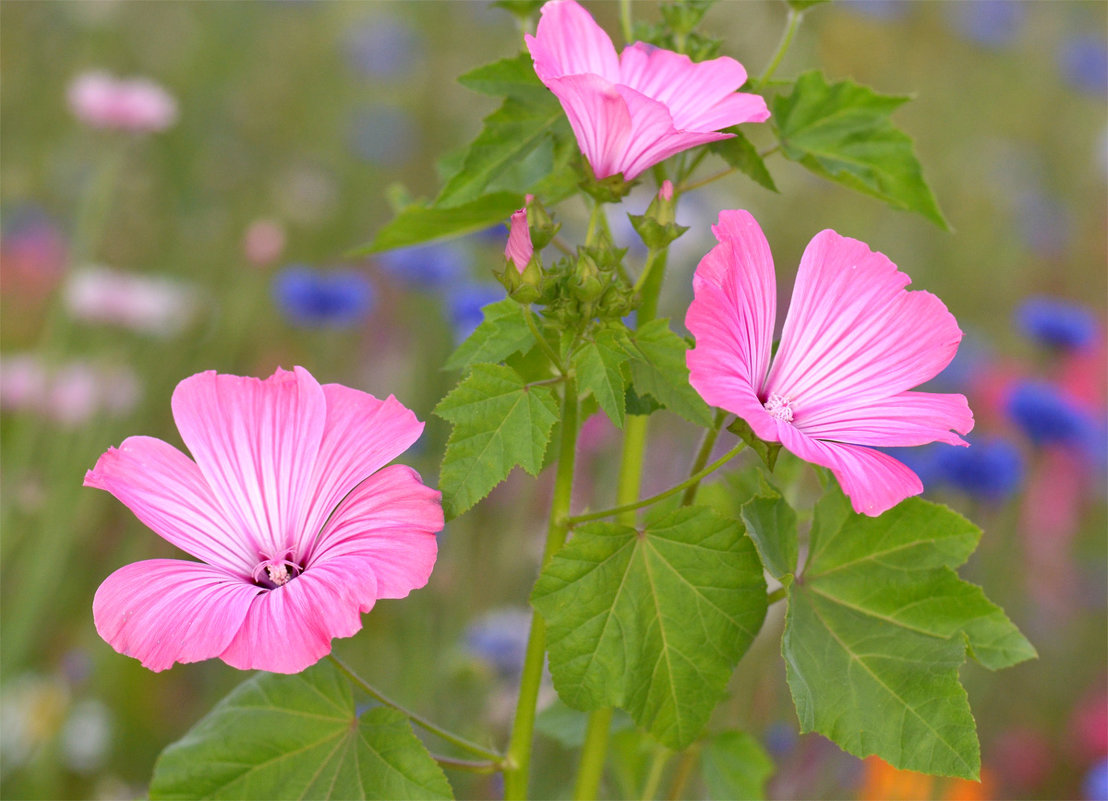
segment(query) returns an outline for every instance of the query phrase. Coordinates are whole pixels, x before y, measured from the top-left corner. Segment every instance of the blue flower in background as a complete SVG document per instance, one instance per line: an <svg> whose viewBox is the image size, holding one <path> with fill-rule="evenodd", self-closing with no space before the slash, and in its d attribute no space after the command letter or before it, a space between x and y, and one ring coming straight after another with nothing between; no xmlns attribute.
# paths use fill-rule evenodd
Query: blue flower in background
<svg viewBox="0 0 1108 801"><path fill-rule="evenodd" d="M384 167L394 167L407 162L419 146L419 131L409 114L400 108L385 106L376 106L355 112L350 124L349 145L354 154L363 160Z"/></svg>
<svg viewBox="0 0 1108 801"><path fill-rule="evenodd" d="M1089 415L1049 383L1037 381L1024 381L1015 385L1008 398L1007 405L1007 414L1027 435L1036 444L1059 444L1088 445L1096 435L1096 427Z"/></svg>
<svg viewBox="0 0 1108 801"><path fill-rule="evenodd" d="M1077 89L1104 98L1108 93L1108 43L1101 37L1094 35L1081 35L1069 39L1063 43L1058 55L1059 66L1067 82Z"/></svg>
<svg viewBox="0 0 1108 801"><path fill-rule="evenodd" d="M904 448L887 448L882 450L903 463L919 477L926 490L932 490L938 485L941 475L938 465L937 456L937 446L932 444L918 447Z"/></svg>
<svg viewBox="0 0 1108 801"><path fill-rule="evenodd" d="M530 612L523 609L505 609L487 613L468 627L465 634L465 646L476 657L488 663L504 676L516 675L521 671L525 656L531 618Z"/></svg>
<svg viewBox="0 0 1108 801"><path fill-rule="evenodd" d="M354 325L361 321L371 310L374 298L372 286L366 276L354 270L320 271L304 265L290 265L278 272L274 278L273 295L278 306L289 322L297 326L341 328Z"/></svg>
<svg viewBox="0 0 1108 801"><path fill-rule="evenodd" d="M388 16L382 16L364 22L349 32L346 42L346 51L351 64L359 71L371 78L393 78L405 75L418 63L422 61L422 40L417 31L402 21Z"/></svg>
<svg viewBox="0 0 1108 801"><path fill-rule="evenodd" d="M1086 774L1082 783L1083 798L1089 801L1108 801L1108 757L1105 757L1091 766Z"/></svg>
<svg viewBox="0 0 1108 801"><path fill-rule="evenodd" d="M1098 327L1096 316L1089 308L1080 304L1044 296L1030 298L1023 303L1016 312L1016 318L1020 331L1030 338L1044 345L1066 349L1079 349L1092 344L1096 336Z"/></svg>
<svg viewBox="0 0 1108 801"><path fill-rule="evenodd" d="M948 8L953 18L953 22L958 31L969 40L990 48L999 48L1009 44L1016 38L1023 24L1025 16L1025 5L1018 0L973 0L969 2L949 3Z"/></svg>
<svg viewBox="0 0 1108 801"><path fill-rule="evenodd" d="M504 290L499 284L467 284L448 292L447 302L456 342L460 342L467 338L481 322L483 318L481 310L485 305L501 300L506 296Z"/></svg>
<svg viewBox="0 0 1108 801"><path fill-rule="evenodd" d="M969 447L943 445L935 446L934 462L939 480L957 488L971 496L991 501L999 501L1009 496L1019 489L1024 477L1024 462L1019 450L1013 443L1003 439L972 440Z"/></svg>
<svg viewBox="0 0 1108 801"><path fill-rule="evenodd" d="M379 254L376 258L382 270L392 278L410 288L429 290L460 282L468 276L471 260L468 251L455 244L434 243L389 251Z"/></svg>

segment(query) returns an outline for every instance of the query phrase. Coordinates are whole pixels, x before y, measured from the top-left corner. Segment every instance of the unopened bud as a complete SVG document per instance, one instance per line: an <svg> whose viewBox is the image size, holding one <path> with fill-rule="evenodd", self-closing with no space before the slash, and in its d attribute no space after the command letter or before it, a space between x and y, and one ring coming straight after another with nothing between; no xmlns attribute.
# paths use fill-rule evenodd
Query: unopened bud
<svg viewBox="0 0 1108 801"><path fill-rule="evenodd" d="M505 248L505 258L514 265L519 274L523 273L534 255L534 249L528 224L527 208L520 208L511 215L508 241Z"/></svg>
<svg viewBox="0 0 1108 801"><path fill-rule="evenodd" d="M675 210L674 189L672 183L667 179L663 183L644 215L629 215L632 224L648 248L655 250L665 248L687 230L686 226L677 225L675 221Z"/></svg>
<svg viewBox="0 0 1108 801"><path fill-rule="evenodd" d="M530 229L534 249L540 251L550 243L560 228L560 223L555 223L541 202L532 195L526 195L526 202L527 218Z"/></svg>

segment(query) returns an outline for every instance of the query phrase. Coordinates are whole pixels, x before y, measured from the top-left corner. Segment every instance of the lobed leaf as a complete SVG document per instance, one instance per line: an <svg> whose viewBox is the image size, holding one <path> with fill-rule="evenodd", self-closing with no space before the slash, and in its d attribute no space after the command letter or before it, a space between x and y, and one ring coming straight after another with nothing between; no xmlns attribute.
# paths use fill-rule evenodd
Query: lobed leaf
<svg viewBox="0 0 1108 801"><path fill-rule="evenodd" d="M349 682L326 660L297 675L258 673L227 695L180 740L164 750L156 763L150 790L150 799L352 799L448 799L453 797L448 781L400 712L381 706L358 714Z"/></svg>
<svg viewBox="0 0 1108 801"><path fill-rule="evenodd" d="M625 415L626 391L626 381L623 369L629 358L620 345L620 337L609 329L598 333L593 342L589 342L575 354L574 363L579 390L584 393L591 392L599 405L616 426L622 429Z"/></svg>
<svg viewBox="0 0 1108 801"><path fill-rule="evenodd" d="M891 123L888 115L911 98L880 94L867 87L846 80L829 85L818 71L809 71L798 78L791 94L774 97L771 117L786 157L803 165L817 174L848 187L880 199L894 207L918 213L945 230L950 230L924 178L910 138Z"/></svg>
<svg viewBox="0 0 1108 801"><path fill-rule="evenodd" d="M661 318L651 321L630 334L623 345L630 359L631 380L637 396L649 395L662 405L693 423L707 428L713 424L713 413L689 383L686 362L687 342L668 328L668 319Z"/></svg>
<svg viewBox="0 0 1108 801"><path fill-rule="evenodd" d="M722 157L728 165L739 170L770 191L779 192L768 170L762 157L758 154L757 150L736 125L724 131L735 135L731 138L714 142L707 145L710 151Z"/></svg>
<svg viewBox="0 0 1108 801"><path fill-rule="evenodd" d="M798 555L797 520L795 511L782 497L774 495L755 497L742 506L741 516L748 534L754 543L766 569L774 578L781 580L796 574Z"/></svg>
<svg viewBox="0 0 1108 801"><path fill-rule="evenodd" d="M446 448L439 479L446 519L454 518L483 498L517 465L536 476L542 466L551 431L558 419L557 403L554 392L547 386L529 387L520 375L510 367L477 363L467 377L438 404L434 413L454 424Z"/></svg>
<svg viewBox="0 0 1108 801"><path fill-rule="evenodd" d="M766 612L766 586L756 552L737 521L726 519L703 507L686 507L648 515L643 530L609 523L585 524L542 571L531 600L547 622L550 668L557 691L566 703L582 710L618 705L664 744L679 750L697 738L724 692L733 669L758 632Z"/></svg>
<svg viewBox="0 0 1108 801"><path fill-rule="evenodd" d="M446 362L445 369L450 370L463 369L479 363L496 364L515 353L527 350L534 343L534 337L525 319L523 310L519 303L508 297L482 307L483 320L466 340L462 342Z"/></svg>
<svg viewBox="0 0 1108 801"><path fill-rule="evenodd" d="M420 205L411 205L405 208L379 230L371 242L352 251L351 255L364 255L472 233L506 221L514 211L523 205L524 197L522 193L501 191L483 195L460 205L443 208Z"/></svg>

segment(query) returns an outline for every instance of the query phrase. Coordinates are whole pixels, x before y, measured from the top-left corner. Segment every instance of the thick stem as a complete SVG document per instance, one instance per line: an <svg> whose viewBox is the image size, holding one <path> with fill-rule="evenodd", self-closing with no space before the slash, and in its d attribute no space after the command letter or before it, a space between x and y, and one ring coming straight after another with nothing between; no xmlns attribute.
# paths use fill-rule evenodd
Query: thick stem
<svg viewBox="0 0 1108 801"><path fill-rule="evenodd" d="M545 623L536 611L532 617L532 623L522 673L515 717L506 759L505 782L505 801L519 801L526 798L537 700L545 660L546 640ZM551 506L548 531L542 562L544 568L565 542L568 532L567 519L571 506L576 447L578 406L576 384L572 377L565 381L561 418L562 430L553 498Z"/></svg>
<svg viewBox="0 0 1108 801"><path fill-rule="evenodd" d="M666 765L672 752L661 746L656 746L646 780L640 798L644 801L651 801L656 794Z"/></svg>
<svg viewBox="0 0 1108 801"><path fill-rule="evenodd" d="M620 15L621 31L625 44L630 44L633 40L633 30L631 8L631 0L620 0Z"/></svg>
<svg viewBox="0 0 1108 801"><path fill-rule="evenodd" d="M606 757L608 734L614 710L608 707L592 712L589 717L573 797L577 801L592 801L598 797L598 790L604 767Z"/></svg>
<svg viewBox="0 0 1108 801"><path fill-rule="evenodd" d="M344 673L351 682L380 703L402 713L418 726L463 750L489 760L498 770L503 766L504 756L495 751L479 745L447 730L411 711L386 696L375 688L332 653L328 655L330 660Z"/></svg>

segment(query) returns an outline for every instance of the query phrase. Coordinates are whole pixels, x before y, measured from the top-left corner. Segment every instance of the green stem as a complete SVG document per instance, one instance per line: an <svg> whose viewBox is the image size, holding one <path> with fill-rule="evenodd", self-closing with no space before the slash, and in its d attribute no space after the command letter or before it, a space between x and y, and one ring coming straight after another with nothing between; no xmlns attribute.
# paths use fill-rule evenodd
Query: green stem
<svg viewBox="0 0 1108 801"><path fill-rule="evenodd" d="M519 801L526 798L537 700L545 660L546 642L545 623L537 611L533 616L522 673L516 711L506 759L504 801ZM544 568L565 542L568 532L566 521L571 504L576 451L578 402L576 385L573 378L567 378L564 388L561 423L562 431L553 498L550 512L548 532L542 562Z"/></svg>
<svg viewBox="0 0 1108 801"><path fill-rule="evenodd" d="M603 211L603 203L599 201L595 201L590 214L587 227L585 242L586 247L594 244L598 229L601 225L607 223L602 223Z"/></svg>
<svg viewBox="0 0 1108 801"><path fill-rule="evenodd" d="M606 757L608 734L613 714L612 707L606 707L592 712L589 717L582 749L582 754L573 795L574 801L592 801L598 797L598 791L603 772Z"/></svg>
<svg viewBox="0 0 1108 801"><path fill-rule="evenodd" d="M631 0L620 0L620 15L621 31L625 44L629 44L632 42L633 32L631 9Z"/></svg>
<svg viewBox="0 0 1108 801"><path fill-rule="evenodd" d="M454 770L479 774L489 774L497 772L503 769L503 763L484 761L481 762L457 759L436 754L432 754L433 759L442 767Z"/></svg>
<svg viewBox="0 0 1108 801"><path fill-rule="evenodd" d="M666 748L656 745L649 772L641 794L642 801L651 801L654 797L660 784L665 766L672 754Z"/></svg>
<svg viewBox="0 0 1108 801"><path fill-rule="evenodd" d="M767 595L767 605L771 605L787 597L787 591L785 587L781 587Z"/></svg>
<svg viewBox="0 0 1108 801"><path fill-rule="evenodd" d="M652 274L656 264L660 261L662 270L664 268L666 251L651 249L648 254L647 258L642 271L639 277L636 281L632 289L632 295L640 293Z"/></svg>
<svg viewBox="0 0 1108 801"><path fill-rule="evenodd" d="M715 444L727 413L721 409L716 412L712 428L706 430L699 449L690 472L690 478L704 469L713 448ZM682 499L682 505L690 505L694 502L699 486L699 480L690 485Z"/></svg>
<svg viewBox="0 0 1108 801"><path fill-rule="evenodd" d="M618 515L623 516L638 509L651 505L686 489L693 489L705 477L713 472L740 453L746 445L741 442L718 459L692 475L683 482L651 497L624 504L608 509L575 516L567 518L565 522L571 527L580 523ZM634 520L633 514L628 523L626 518L620 521L633 526Z"/></svg>
<svg viewBox="0 0 1108 801"><path fill-rule="evenodd" d="M525 320L540 348L559 372L561 374L566 373L558 355L551 347L542 333L538 326L530 306L524 305L523 307Z"/></svg>
<svg viewBox="0 0 1108 801"><path fill-rule="evenodd" d="M699 748L694 745L685 751L679 763L667 797L668 801L677 801L685 797L684 788L699 757Z"/></svg>
<svg viewBox="0 0 1108 801"><path fill-rule="evenodd" d="M790 46L803 16L803 12L790 8L788 12L786 28L769 64L761 76L753 82L753 90L758 91L772 77Z"/></svg>
<svg viewBox="0 0 1108 801"><path fill-rule="evenodd" d="M648 257L648 262L636 286L641 293L639 305L636 316L637 323L640 327L657 316L658 303L665 272L668 254L668 250L651 251Z"/></svg>
<svg viewBox="0 0 1108 801"><path fill-rule="evenodd" d="M448 731L390 699L372 686L331 652L329 659L357 686L367 694L382 704L402 713L418 726L463 750L491 761L499 769L503 767L504 756L495 751L477 744L460 736Z"/></svg>

